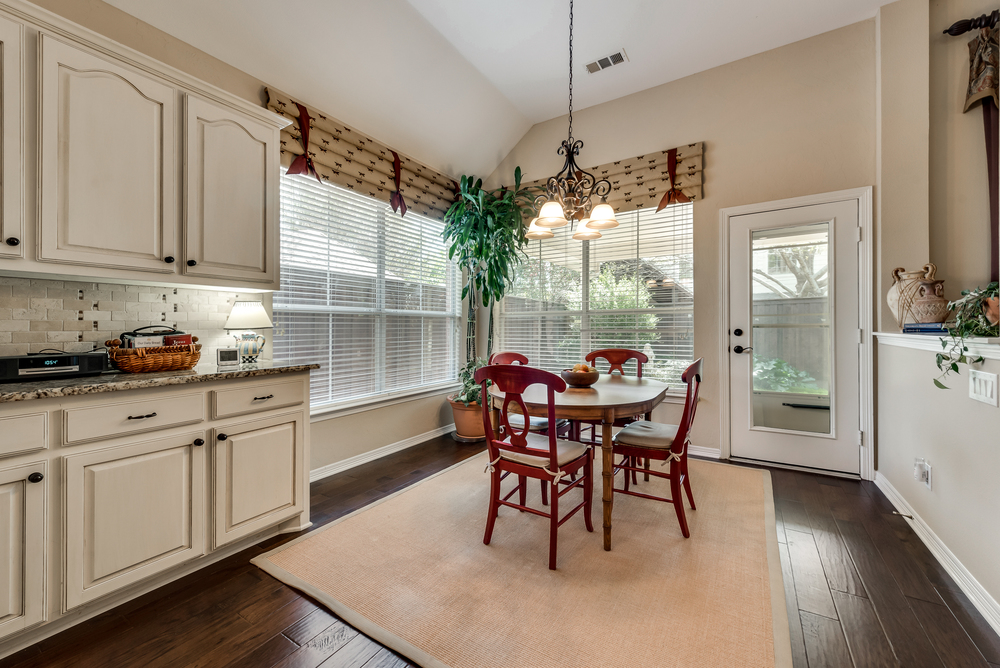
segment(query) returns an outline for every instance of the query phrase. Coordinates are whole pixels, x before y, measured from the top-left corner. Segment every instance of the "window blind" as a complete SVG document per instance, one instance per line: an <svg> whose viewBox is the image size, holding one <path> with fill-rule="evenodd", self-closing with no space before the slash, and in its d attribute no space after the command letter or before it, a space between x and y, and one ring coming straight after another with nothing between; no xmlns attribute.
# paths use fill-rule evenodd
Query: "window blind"
<svg viewBox="0 0 1000 668"><path fill-rule="evenodd" d="M311 376L311 399L314 406L374 397L456 380L460 339L460 271L447 257L447 249L441 237L442 222L410 212L404 218L394 213L386 203L305 176L283 175L281 181L281 290L274 295L274 359L280 362L313 362L322 365Z"/></svg>
<svg viewBox="0 0 1000 668"><path fill-rule="evenodd" d="M627 348L643 351L651 360L643 369L644 376L679 385L681 374L693 358L693 204L670 205L658 213L649 208L617 215L618 228L603 231L601 240L580 243L564 232L551 239L530 242L528 258L517 271L515 281L501 305L501 349L519 352L528 356L531 365L555 372L582 361L588 351L604 348ZM635 361L626 366L626 373L635 373ZM606 364L597 368L607 371Z"/></svg>

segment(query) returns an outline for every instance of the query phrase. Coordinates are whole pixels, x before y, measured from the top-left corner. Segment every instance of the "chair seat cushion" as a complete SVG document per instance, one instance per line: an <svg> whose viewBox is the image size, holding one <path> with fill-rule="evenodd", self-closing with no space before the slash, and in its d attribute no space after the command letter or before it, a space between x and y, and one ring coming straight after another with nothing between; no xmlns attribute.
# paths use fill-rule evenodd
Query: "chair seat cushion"
<svg viewBox="0 0 1000 668"><path fill-rule="evenodd" d="M586 452L588 448L585 444L560 439L556 441L557 451L557 460L560 467L578 458ZM549 457L541 457L506 451L501 451L500 456L506 460L540 468L549 466ZM526 438L528 447L548 450L549 444L548 436L529 433Z"/></svg>
<svg viewBox="0 0 1000 668"><path fill-rule="evenodd" d="M534 416L530 416L530 424L529 429L532 431L538 431L547 430L549 426L549 422L547 418ZM524 419L522 414L510 412L507 416L509 425L516 429L522 429L524 425ZM560 419L556 421L557 428L566 424L567 420Z"/></svg>
<svg viewBox="0 0 1000 668"><path fill-rule="evenodd" d="M637 421L630 424L621 430L614 438L614 442L626 445L655 449L669 449L672 445L679 426L648 421Z"/></svg>

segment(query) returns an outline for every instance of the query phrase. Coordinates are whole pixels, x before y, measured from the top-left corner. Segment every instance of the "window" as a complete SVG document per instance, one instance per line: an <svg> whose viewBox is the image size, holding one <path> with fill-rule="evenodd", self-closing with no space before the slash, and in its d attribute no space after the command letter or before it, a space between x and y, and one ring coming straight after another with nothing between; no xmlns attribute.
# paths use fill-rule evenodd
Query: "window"
<svg viewBox="0 0 1000 668"><path fill-rule="evenodd" d="M274 294L274 359L278 362L315 362L322 366L311 374L311 399L314 406L406 392L454 381L457 377L460 336L460 271L447 257L447 249L441 237L442 222L410 213L402 218L383 202L305 177L281 176L281 291Z"/></svg>
<svg viewBox="0 0 1000 668"><path fill-rule="evenodd" d="M651 210L630 212L618 216L620 227L604 232L600 241L577 242L564 230L553 239L532 242L528 248L529 259L520 265L513 285L503 302L501 313L501 349L518 351L528 356L531 364L554 372L582 361L590 350L616 347L642 350L650 359L642 374L676 385L693 356L693 204L673 205L658 213Z"/></svg>

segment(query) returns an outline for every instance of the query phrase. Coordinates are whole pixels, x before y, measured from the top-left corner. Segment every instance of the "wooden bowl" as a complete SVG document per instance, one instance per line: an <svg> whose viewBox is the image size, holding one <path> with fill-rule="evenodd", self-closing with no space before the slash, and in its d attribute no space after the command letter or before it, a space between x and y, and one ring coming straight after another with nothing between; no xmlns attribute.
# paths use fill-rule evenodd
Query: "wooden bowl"
<svg viewBox="0 0 1000 668"><path fill-rule="evenodd" d="M599 377L599 372L595 370L586 372L574 371L571 369L563 369L560 374L563 380L571 387L584 388L589 387L595 383Z"/></svg>

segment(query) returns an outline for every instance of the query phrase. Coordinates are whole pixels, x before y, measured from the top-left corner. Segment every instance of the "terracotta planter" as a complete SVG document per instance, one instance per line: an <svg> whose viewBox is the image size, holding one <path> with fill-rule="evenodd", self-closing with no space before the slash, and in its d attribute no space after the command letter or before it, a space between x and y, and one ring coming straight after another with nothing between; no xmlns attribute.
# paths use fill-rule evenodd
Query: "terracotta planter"
<svg viewBox="0 0 1000 668"><path fill-rule="evenodd" d="M1000 297L993 297L984 301L984 312L988 321L993 325L997 325L1000 320Z"/></svg>
<svg viewBox="0 0 1000 668"><path fill-rule="evenodd" d="M461 442L475 442L485 440L485 432L482 414L482 406L478 403L471 403L466 407L463 402L455 401L450 396L448 400L452 407L456 429L453 435L454 439Z"/></svg>

